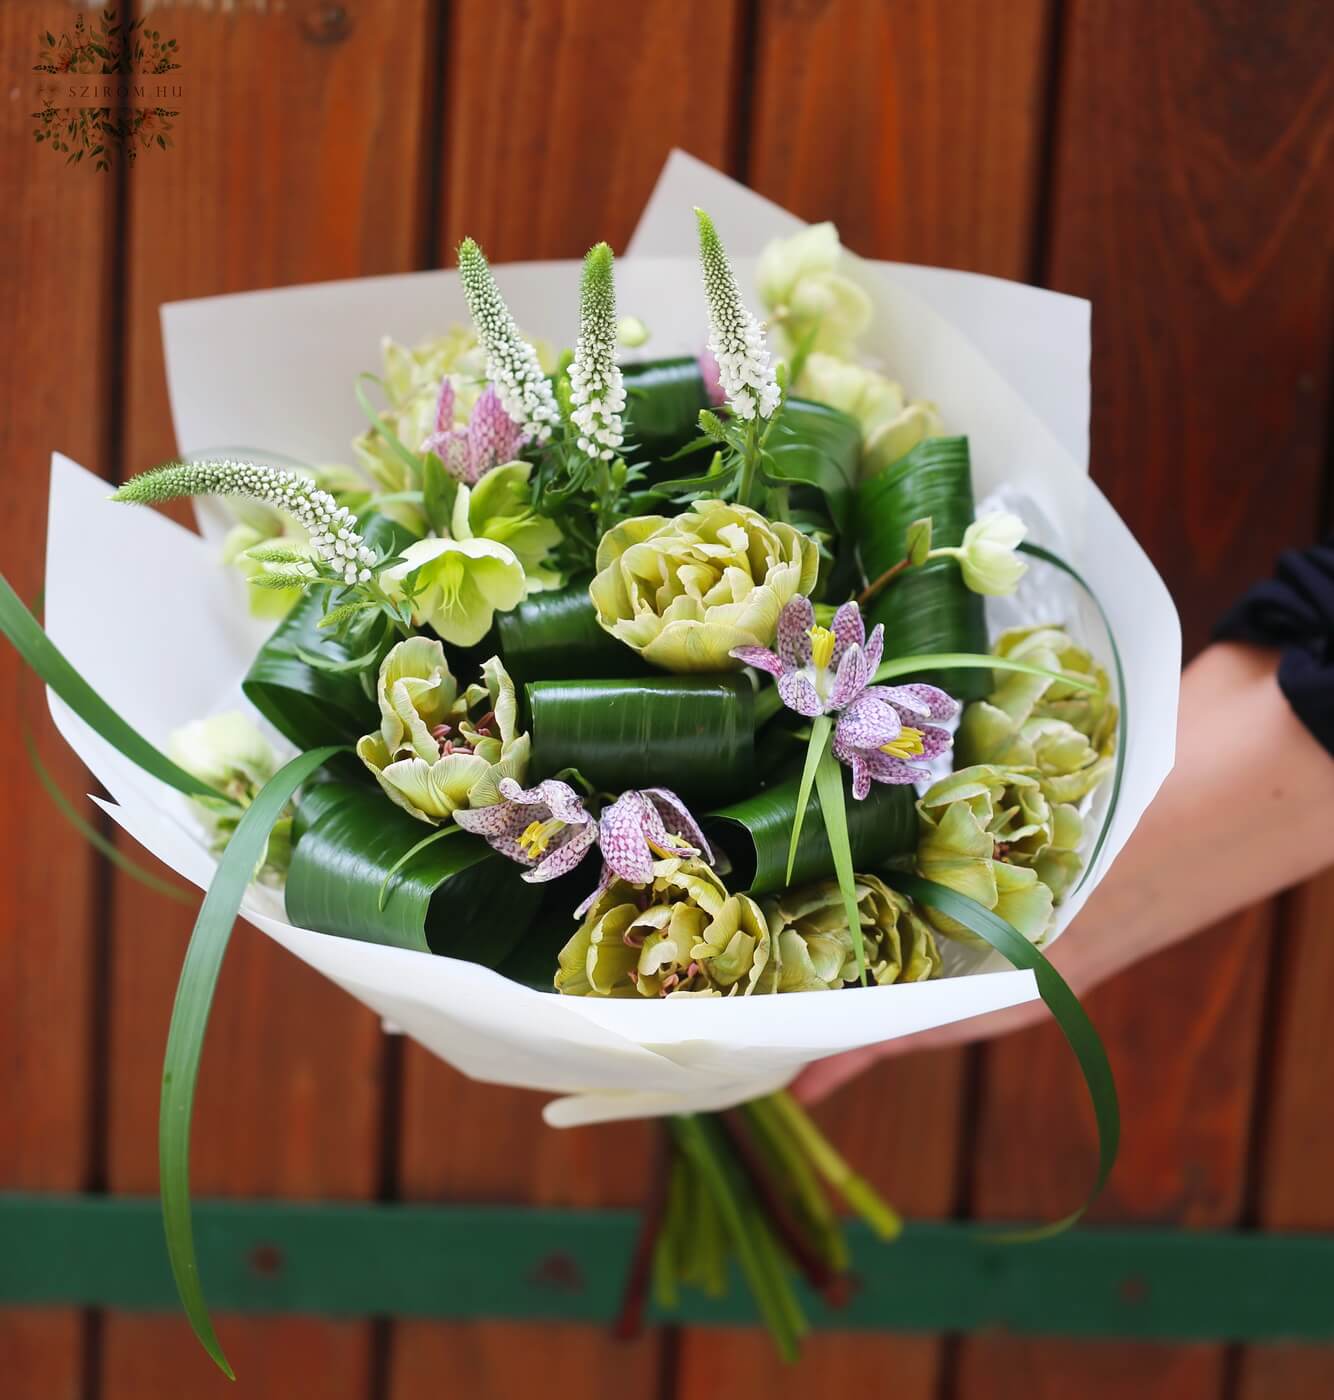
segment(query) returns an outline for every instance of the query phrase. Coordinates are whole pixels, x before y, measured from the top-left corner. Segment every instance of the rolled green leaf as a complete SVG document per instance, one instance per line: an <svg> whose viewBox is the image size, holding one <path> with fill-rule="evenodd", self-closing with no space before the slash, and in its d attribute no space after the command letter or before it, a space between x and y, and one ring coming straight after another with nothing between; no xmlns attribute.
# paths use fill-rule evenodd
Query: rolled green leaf
<svg viewBox="0 0 1334 1400"><path fill-rule="evenodd" d="M835 862L826 830L818 792L811 795L804 814L790 881L787 875L789 843L801 785L801 769L794 767L785 777L770 786L712 812L704 820L705 833L726 852L734 869L726 878L730 890L762 894L831 877L835 872ZM910 785L874 784L864 801L852 797L850 772L844 769L843 780L849 842L854 870L876 870L895 857L914 851L917 835L914 791Z"/></svg>
<svg viewBox="0 0 1334 1400"><path fill-rule="evenodd" d="M389 802L377 787L329 781L307 789L298 808L297 839L286 887L286 911L293 923L330 934L453 957L491 967L500 965L527 931L541 901L542 887L523 881L521 867L499 855L480 839L460 832L431 843L394 870L399 861L432 831ZM381 892L388 879L387 893L381 910Z"/></svg>
<svg viewBox="0 0 1334 1400"><path fill-rule="evenodd" d="M637 654L598 625L586 581L561 589L533 594L511 611L496 614L496 643L507 670L518 684L539 680L621 678L653 674Z"/></svg>
<svg viewBox="0 0 1334 1400"><path fill-rule="evenodd" d="M525 690L532 749L532 775L543 778L574 767L599 791L617 793L630 788L666 786L691 802L729 801L752 786L755 759L753 687L744 673L712 676L654 676L641 679L556 680L530 683Z"/></svg>
<svg viewBox="0 0 1334 1400"><path fill-rule="evenodd" d="M639 447L638 457L662 458L678 450L698 434L698 411L709 406L709 398L697 360L693 355L627 365L622 371L627 397L625 414L627 442Z"/></svg>
<svg viewBox="0 0 1334 1400"><path fill-rule="evenodd" d="M300 748L353 742L377 724L376 703L363 683L365 664L339 671L311 664L305 657L316 657L335 665L351 662L371 649L384 629L384 618L368 616L366 627L355 629L343 641L318 627L329 600L325 589L308 590L257 653L242 686L245 695L276 729ZM398 549L413 538L403 527L379 515L369 517L362 527L367 544L376 549Z"/></svg>
<svg viewBox="0 0 1334 1400"><path fill-rule="evenodd" d="M907 529L915 519L932 517L932 547L958 547L975 514L967 438L928 438L886 470L865 480L857 490L855 530L863 570L869 583L903 559ZM869 623L884 623L886 659L935 652L987 652L989 648L983 598L966 587L956 561L942 558L908 570L876 595L866 608ZM963 702L989 693L993 683L989 671L942 669L916 677L938 686Z"/></svg>
<svg viewBox="0 0 1334 1400"><path fill-rule="evenodd" d="M861 431L856 419L828 405L792 397L785 403L768 447L765 471L771 478L819 491L836 530L842 535L849 527L861 454Z"/></svg>

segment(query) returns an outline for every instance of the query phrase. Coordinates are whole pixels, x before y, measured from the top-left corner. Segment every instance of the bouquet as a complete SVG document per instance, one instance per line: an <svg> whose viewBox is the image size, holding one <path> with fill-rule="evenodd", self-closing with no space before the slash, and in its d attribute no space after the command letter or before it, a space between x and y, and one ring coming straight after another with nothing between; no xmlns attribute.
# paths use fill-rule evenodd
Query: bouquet
<svg viewBox="0 0 1334 1400"><path fill-rule="evenodd" d="M148 849L207 891L181 975L164 1066L160 1147L167 1246L182 1300L199 1338L225 1370L193 1254L188 1181L190 1105L214 983L237 913L474 1078L556 1091L551 1124L662 1116L669 1136L626 1285L622 1329L633 1330L650 1285L668 1305L683 1284L721 1290L734 1258L784 1356L806 1328L796 1277L836 1303L847 1283L839 1197L888 1241L900 1222L783 1089L810 1060L1041 995L1058 1017L1087 1078L1102 1138L1096 1191L1116 1154L1116 1095L1097 1035L1044 953L1107 866L1170 766L1179 642L1163 586L1111 510L1042 421L957 329L882 268L853 259L828 223L804 230L700 166L672 162L636 239L650 243L694 226L696 257L614 257L598 243L577 270L557 263L493 270L472 239L459 246L459 272L223 299L168 309L168 358L183 458L132 478L114 493L62 457L54 460L45 632L5 584L0 626L50 687L57 726L116 800L106 810ZM938 304L987 309L975 339L1005 345L1006 291L927 279ZM385 339L379 375L342 372L375 349L357 330L381 315L411 342ZM145 509L188 496L198 504L202 538ZM772 232L757 260L728 256L733 227L747 240ZM365 416L340 454L341 395Z"/></svg>

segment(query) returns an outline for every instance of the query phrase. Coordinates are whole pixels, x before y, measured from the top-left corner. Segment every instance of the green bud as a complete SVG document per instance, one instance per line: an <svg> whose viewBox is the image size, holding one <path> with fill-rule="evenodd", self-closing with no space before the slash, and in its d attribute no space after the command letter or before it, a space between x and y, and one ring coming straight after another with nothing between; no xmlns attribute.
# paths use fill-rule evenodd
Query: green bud
<svg viewBox="0 0 1334 1400"><path fill-rule="evenodd" d="M916 567L925 564L931 547L933 521L931 517L923 517L911 523L906 533L905 555L910 565Z"/></svg>

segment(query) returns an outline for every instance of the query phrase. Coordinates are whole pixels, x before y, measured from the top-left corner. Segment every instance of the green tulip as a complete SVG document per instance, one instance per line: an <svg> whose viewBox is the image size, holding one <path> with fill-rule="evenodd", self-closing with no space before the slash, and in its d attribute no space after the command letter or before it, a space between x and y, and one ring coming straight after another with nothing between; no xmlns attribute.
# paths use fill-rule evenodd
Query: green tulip
<svg viewBox="0 0 1334 1400"><path fill-rule="evenodd" d="M717 500L701 500L675 517L649 516L630 519L603 535L597 554L597 573L589 589L601 626L654 664L675 672L706 672L738 669L742 663L730 654L735 647L771 647L782 607L796 595L810 593L819 572L819 546L788 524L770 522L753 509Z"/></svg>
<svg viewBox="0 0 1334 1400"><path fill-rule="evenodd" d="M701 860L673 857L655 862L653 883L645 888L614 878L597 893L577 931L560 951L554 985L563 994L614 997L747 993L754 987L769 955L769 928L758 905L746 895L730 895L716 872Z"/></svg>
<svg viewBox="0 0 1334 1400"><path fill-rule="evenodd" d="M754 989L758 992L783 992L835 989L858 980L856 951L837 881L827 881L787 892L763 902L771 933L771 955ZM868 977L877 985L926 980L940 973L941 959L932 930L917 913L910 899L892 890L876 876L858 874L854 878Z"/></svg>
<svg viewBox="0 0 1334 1400"><path fill-rule="evenodd" d="M1075 645L1066 633L1055 627L1018 628L1003 633L995 646L996 654L1052 670L1073 674L1097 684L1096 692L1083 691L1063 682L1016 672L998 672L996 688L984 699L967 706L954 744L958 761L963 764L994 763L1036 768L1045 796L1053 803L1078 803L1110 774L1113 766L1118 714L1110 700L1108 676L1086 650Z"/></svg>
<svg viewBox="0 0 1334 1400"><path fill-rule="evenodd" d="M959 770L932 786L917 803L920 830L915 862L919 874L971 898L1004 919L1031 941L1040 942L1048 929L1054 901L1052 889L1040 879L1036 866L1055 838L1054 816L1034 769L976 765ZM937 930L961 941L977 944L982 941L948 917L928 908L925 916Z"/></svg>
<svg viewBox="0 0 1334 1400"><path fill-rule="evenodd" d="M357 753L392 801L424 823L441 824L460 808L490 806L499 800L497 785L505 776L523 782L531 745L527 733L517 733L517 705L513 683L497 658L491 658L482 667L483 681L461 694L439 641L421 635L398 643L385 657L378 674L377 697L381 718L379 730L358 740Z"/></svg>

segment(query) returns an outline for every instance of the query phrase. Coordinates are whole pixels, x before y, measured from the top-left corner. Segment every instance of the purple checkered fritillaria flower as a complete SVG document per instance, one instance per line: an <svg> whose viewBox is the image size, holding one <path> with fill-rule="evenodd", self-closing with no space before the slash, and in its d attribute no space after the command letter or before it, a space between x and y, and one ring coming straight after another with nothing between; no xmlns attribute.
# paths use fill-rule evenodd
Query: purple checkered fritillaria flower
<svg viewBox="0 0 1334 1400"><path fill-rule="evenodd" d="M496 851L514 861L529 867L522 878L532 883L553 880L575 868L598 839L598 826L575 790L562 780L548 779L527 790L511 778L503 778L498 785L501 801L485 807L455 810L454 820L463 830L482 836Z"/></svg>
<svg viewBox="0 0 1334 1400"><path fill-rule="evenodd" d="M681 856L701 857L712 865L714 858L705 836L681 799L665 787L627 791L606 807L595 822L578 793L566 782L551 778L527 790L510 777L499 782L500 802L483 808L456 810L453 820L465 830L483 837L493 848L510 859L530 867L522 877L529 882L544 882L572 871L595 844L602 850L603 868L598 887L576 914L578 918L614 877L635 884L652 884L654 859Z"/></svg>
<svg viewBox="0 0 1334 1400"><path fill-rule="evenodd" d="M527 439L523 428L507 415L495 387L489 384L476 401L466 426L454 427L455 393L452 381L448 375L443 378L437 401L434 431L421 444L421 451L436 453L451 476L470 486L494 468L514 460Z"/></svg>
<svg viewBox="0 0 1334 1400"><path fill-rule="evenodd" d="M810 599L798 595L785 606L778 620L776 650L746 646L731 651L733 656L774 676L784 705L802 716L837 715L833 739L834 756L853 770L853 794L859 801L867 796L871 782L908 783L929 777L929 772L906 761L911 758L932 758L951 746L949 732L917 721L950 719L957 711L956 702L944 692L929 685L877 686L870 683L883 655L883 625L877 624L867 639L859 606L851 600L838 608L829 629L816 624Z"/></svg>

